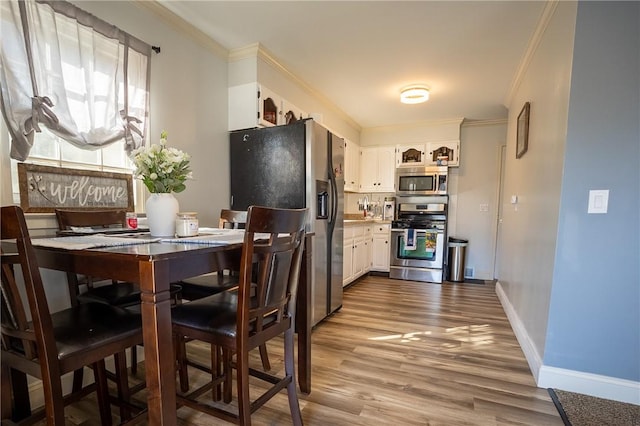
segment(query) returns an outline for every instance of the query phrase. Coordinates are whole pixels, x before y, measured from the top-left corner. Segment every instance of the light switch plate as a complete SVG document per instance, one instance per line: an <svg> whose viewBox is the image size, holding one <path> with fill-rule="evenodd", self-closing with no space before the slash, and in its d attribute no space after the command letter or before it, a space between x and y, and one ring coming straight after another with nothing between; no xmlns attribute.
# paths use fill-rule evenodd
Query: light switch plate
<svg viewBox="0 0 640 426"><path fill-rule="evenodd" d="M608 202L609 190L589 190L588 214L606 214L608 209Z"/></svg>

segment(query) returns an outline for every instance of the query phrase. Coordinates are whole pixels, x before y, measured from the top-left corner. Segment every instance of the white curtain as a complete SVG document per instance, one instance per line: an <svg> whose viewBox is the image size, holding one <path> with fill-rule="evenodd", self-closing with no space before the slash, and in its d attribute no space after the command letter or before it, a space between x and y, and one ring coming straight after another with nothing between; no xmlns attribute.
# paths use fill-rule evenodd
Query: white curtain
<svg viewBox="0 0 640 426"><path fill-rule="evenodd" d="M57 1L12 0L0 2L1 30L2 34L0 58L1 105L4 118L12 138L11 157L22 162L27 158L34 142L34 133L39 132L41 124L61 138L80 148L94 150L118 141L124 141L124 150L130 151L144 144L146 124L148 116L150 63L151 46L67 2Z"/></svg>

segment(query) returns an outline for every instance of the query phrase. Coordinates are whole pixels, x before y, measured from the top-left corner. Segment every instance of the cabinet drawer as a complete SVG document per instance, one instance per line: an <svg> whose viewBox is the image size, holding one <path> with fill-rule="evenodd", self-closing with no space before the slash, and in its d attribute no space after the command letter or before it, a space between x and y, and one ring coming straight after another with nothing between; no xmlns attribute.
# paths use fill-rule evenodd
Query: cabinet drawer
<svg viewBox="0 0 640 426"><path fill-rule="evenodd" d="M375 224L373 228L373 233L376 234L381 234L385 235L389 233L391 228L391 224Z"/></svg>
<svg viewBox="0 0 640 426"><path fill-rule="evenodd" d="M356 233L357 228L358 229L362 227L359 225L348 225L344 227L344 234L343 239L346 241L354 238Z"/></svg>

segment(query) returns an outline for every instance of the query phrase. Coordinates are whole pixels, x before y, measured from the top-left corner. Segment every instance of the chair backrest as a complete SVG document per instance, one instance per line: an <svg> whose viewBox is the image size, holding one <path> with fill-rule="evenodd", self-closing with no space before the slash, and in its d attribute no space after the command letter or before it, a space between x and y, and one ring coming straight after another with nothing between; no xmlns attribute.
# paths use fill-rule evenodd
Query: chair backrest
<svg viewBox="0 0 640 426"><path fill-rule="evenodd" d="M219 228L226 228L237 229L244 228L247 221L247 211L239 211L226 209L222 209L220 215L219 224Z"/></svg>
<svg viewBox="0 0 640 426"><path fill-rule="evenodd" d="M304 246L305 228L307 209L280 209L257 206L251 206L248 212L241 264L239 289L238 330L253 330L257 333L281 322L291 323L295 315L295 302ZM255 297L252 298L252 276L256 277ZM254 236L259 233L269 234L262 239L254 241ZM253 274L253 268L257 268L257 273Z"/></svg>
<svg viewBox="0 0 640 426"><path fill-rule="evenodd" d="M50 312L33 248L22 209L17 206L6 206L1 208L0 228L3 244L8 240L15 240L17 252L6 252L4 247L1 254L2 312L2 344L3 356L10 356L16 354L32 360L37 357L42 368L54 374L58 371L57 358L57 351L53 331ZM24 303L15 276L15 271L18 267L21 271L28 303ZM27 313L24 307L28 307L32 322L28 322ZM33 375L39 377L41 372L33 370Z"/></svg>
<svg viewBox="0 0 640 426"><path fill-rule="evenodd" d="M58 223L59 229L64 230L70 229L70 227L102 227L107 228L115 226L122 227L126 227L126 210L112 209L80 210L57 209L55 211Z"/></svg>

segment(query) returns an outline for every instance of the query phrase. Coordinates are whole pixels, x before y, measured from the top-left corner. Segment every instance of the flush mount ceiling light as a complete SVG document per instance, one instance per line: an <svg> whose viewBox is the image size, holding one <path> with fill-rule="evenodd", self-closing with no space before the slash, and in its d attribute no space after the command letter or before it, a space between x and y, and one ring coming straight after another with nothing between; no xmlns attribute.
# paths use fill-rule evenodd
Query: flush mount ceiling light
<svg viewBox="0 0 640 426"><path fill-rule="evenodd" d="M402 89L400 97L401 102L407 104L414 104L426 102L429 98L429 90L427 87L419 85L413 85Z"/></svg>

